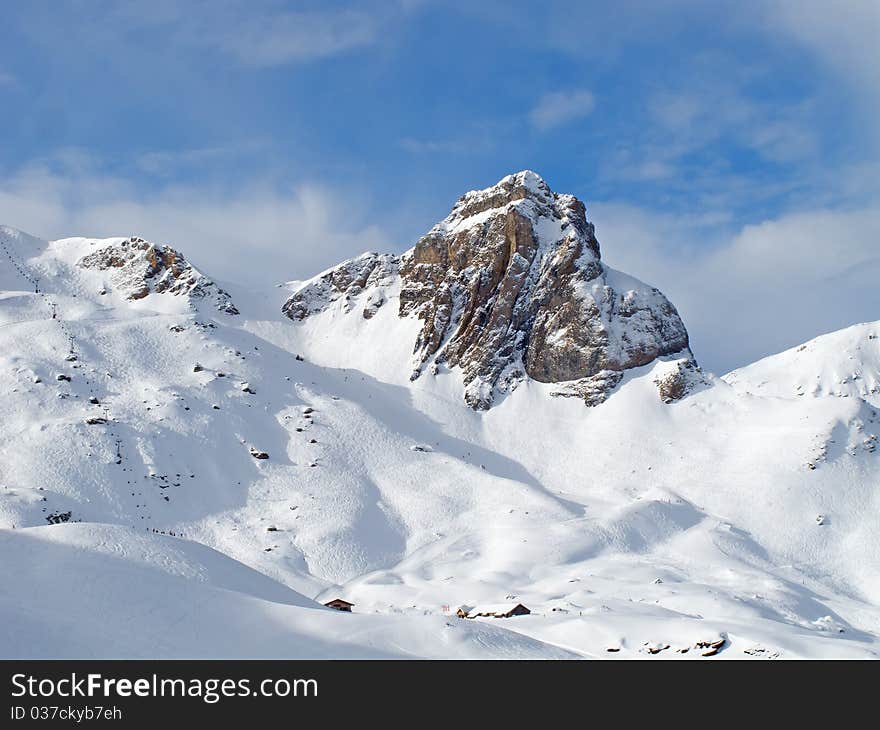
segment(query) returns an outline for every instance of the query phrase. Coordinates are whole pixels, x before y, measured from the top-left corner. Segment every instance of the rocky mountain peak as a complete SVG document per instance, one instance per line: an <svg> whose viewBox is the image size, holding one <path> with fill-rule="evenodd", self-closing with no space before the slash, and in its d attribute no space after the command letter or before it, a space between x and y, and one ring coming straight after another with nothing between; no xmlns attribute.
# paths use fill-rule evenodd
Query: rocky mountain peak
<svg viewBox="0 0 880 730"><path fill-rule="evenodd" d="M227 292L192 266L180 252L169 246L151 243L139 237L130 237L104 246L80 259L78 264L81 268L112 272L111 277L114 285L128 300L139 300L153 293L188 296L192 301L204 299L213 301L218 310L230 314L239 314Z"/></svg>
<svg viewBox="0 0 880 730"><path fill-rule="evenodd" d="M535 172L523 171L506 177L490 188L467 193L457 201L449 215L429 231L401 258L368 254L340 265L300 288L283 307L286 314L297 320L323 310L330 302L342 298L348 311L364 299L363 315L370 318L385 300L390 282L399 283L399 317L416 317L423 323L414 344L412 380L448 367L461 370L467 403L477 409L490 408L498 394L510 391L526 378L556 385L553 394L580 396L590 405L603 401L628 369L646 365L659 357L676 355L690 366L678 368L682 382L664 383L664 401L686 394L694 370L687 332L674 307L658 290L603 265L593 224L587 220L585 205L574 196L555 194Z"/></svg>
<svg viewBox="0 0 880 730"><path fill-rule="evenodd" d="M528 200L539 206L552 206L556 197L544 180L537 174L528 169L505 177L496 184L487 189L470 191L464 194L455 204L449 218L465 219L491 209L498 208L523 200Z"/></svg>

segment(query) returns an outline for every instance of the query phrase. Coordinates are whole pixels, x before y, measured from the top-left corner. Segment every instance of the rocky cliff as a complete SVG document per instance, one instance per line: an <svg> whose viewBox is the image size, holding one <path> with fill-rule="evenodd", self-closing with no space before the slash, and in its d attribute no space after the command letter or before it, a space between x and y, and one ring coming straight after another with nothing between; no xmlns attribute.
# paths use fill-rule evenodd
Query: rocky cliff
<svg viewBox="0 0 880 730"><path fill-rule="evenodd" d="M687 366L680 369L691 381L694 367L686 329L672 304L656 289L603 265L593 224L588 221L584 204L573 196L554 193L536 173L525 171L506 177L490 188L465 194L447 215L402 256L367 254L344 263L305 284L283 305L286 316L299 321L342 299L348 312L358 309L368 319L385 303L390 286L399 285L399 317L417 317L422 325L413 346L413 380L427 369L435 373L444 367L461 369L466 403L477 409L489 409L498 394L509 391L525 378L556 385L553 394L581 396L590 405L604 401L628 369L646 365L663 356L678 356ZM662 395L665 401L687 392L689 387L667 384Z"/></svg>

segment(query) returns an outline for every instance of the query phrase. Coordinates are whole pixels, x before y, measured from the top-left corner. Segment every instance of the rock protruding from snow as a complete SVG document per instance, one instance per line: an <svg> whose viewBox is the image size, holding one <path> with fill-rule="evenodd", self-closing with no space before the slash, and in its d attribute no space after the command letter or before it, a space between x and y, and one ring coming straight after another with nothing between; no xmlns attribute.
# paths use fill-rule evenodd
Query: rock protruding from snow
<svg viewBox="0 0 880 730"><path fill-rule="evenodd" d="M340 299L344 299L346 312L351 311L360 300L360 295L367 291L368 295L363 303L362 316L369 320L385 302L385 289L398 274L398 257L388 254L366 253L358 257L347 261L329 270L309 281L292 296L283 306L283 313L291 319L302 320L312 314L322 311L331 303Z"/></svg>
<svg viewBox="0 0 880 730"><path fill-rule="evenodd" d="M602 402L621 379L623 371L651 363L658 357L675 354L692 363L687 331L673 306L658 290L603 265L593 224L588 221L584 204L572 195L556 195L536 173L525 171L506 177L493 187L463 195L448 215L399 258L370 254L348 261L303 285L284 306L285 314L299 321L344 296L349 310L362 305L363 317L370 317L382 302L389 283L399 278L399 316L417 318L423 323L414 344L412 380L418 378L426 368L435 373L440 365L461 369L467 403L476 409L488 409L498 394L510 391L526 377L540 382L565 384L553 394L582 396L590 406Z"/></svg>
<svg viewBox="0 0 880 730"><path fill-rule="evenodd" d="M667 368L657 373L654 381L661 399L665 403L671 403L682 399L699 388L709 385L711 381L709 377L705 375L692 359L684 358L668 363Z"/></svg>
<svg viewBox="0 0 880 730"><path fill-rule="evenodd" d="M139 300L153 293L163 293L186 296L193 300L213 300L218 310L230 314L239 314L238 310L233 304L228 293L192 266L181 253L170 247L151 243L139 237L132 237L106 246L83 257L77 264L83 268L104 271L113 270L112 278L115 285L128 300Z"/></svg>

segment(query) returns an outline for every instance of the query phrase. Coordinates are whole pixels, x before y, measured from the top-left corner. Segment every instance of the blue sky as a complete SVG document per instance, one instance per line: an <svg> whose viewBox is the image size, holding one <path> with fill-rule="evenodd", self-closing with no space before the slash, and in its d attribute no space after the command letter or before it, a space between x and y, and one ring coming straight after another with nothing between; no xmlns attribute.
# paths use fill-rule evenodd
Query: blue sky
<svg viewBox="0 0 880 730"><path fill-rule="evenodd" d="M447 211L460 194L523 168L535 169L558 191L575 193L587 203L607 261L662 288L680 308L701 361L720 372L849 323L880 318L878 239L880 235L880 51L880 6L872 0L779 0L727 2L437 2L413 0L348 3L272 2L33 2L0 8L0 94L4 141L0 148L0 221L45 236L138 234L175 244L212 274L257 285L306 276L365 249L403 250Z"/></svg>

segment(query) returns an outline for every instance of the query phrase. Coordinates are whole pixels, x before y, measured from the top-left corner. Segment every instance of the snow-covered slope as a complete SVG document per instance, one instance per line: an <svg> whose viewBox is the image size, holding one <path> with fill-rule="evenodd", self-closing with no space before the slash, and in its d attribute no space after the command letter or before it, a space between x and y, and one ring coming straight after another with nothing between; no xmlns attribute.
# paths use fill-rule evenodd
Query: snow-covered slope
<svg viewBox="0 0 880 730"><path fill-rule="evenodd" d="M0 531L0 581L16 589L0 593L0 643L5 657L34 658L156 658L268 657L273 658L394 658L447 657L572 658L570 653L495 626L433 618L345 615L324 607L209 548L188 541L145 534L119 526L67 524L50 527Z"/></svg>
<svg viewBox="0 0 880 730"><path fill-rule="evenodd" d="M662 356L626 371L605 401L587 409L579 398L552 398L560 384L527 378L483 411L462 403L463 375L454 368L410 381L406 364L424 321L399 315L400 279L381 284L386 301L367 318L340 298L317 315L293 321L279 311L291 292L252 293L227 284L202 297L185 287L151 286L143 297L131 298L130 277L79 264L92 253L132 239L41 241L7 228L0 233L0 578L18 588L0 601L2 656L545 656L703 658L723 638L717 657L874 656L880 634L880 506L877 491L880 457L871 446L879 423L869 392L838 397L830 387L798 396L796 385L842 372L845 346L820 337L797 368L771 359L718 380L702 374L692 388L665 403L657 389L687 376L688 357ZM866 380L878 373L868 324L850 343L849 371ZM533 613L508 619L456 619L457 606L523 602ZM353 615L333 614L310 603L340 597L356 603ZM140 635L133 633L127 615L142 616Z"/></svg>
<svg viewBox="0 0 880 730"><path fill-rule="evenodd" d="M855 325L839 331L821 336L789 350L728 374L723 378L739 391L783 397L828 396L863 398L880 406L880 324L873 322Z"/></svg>

